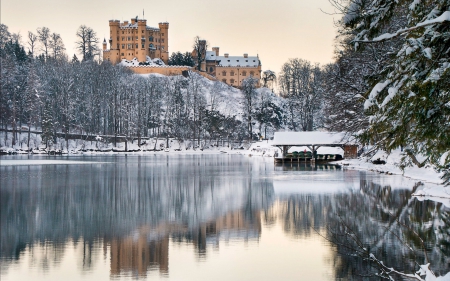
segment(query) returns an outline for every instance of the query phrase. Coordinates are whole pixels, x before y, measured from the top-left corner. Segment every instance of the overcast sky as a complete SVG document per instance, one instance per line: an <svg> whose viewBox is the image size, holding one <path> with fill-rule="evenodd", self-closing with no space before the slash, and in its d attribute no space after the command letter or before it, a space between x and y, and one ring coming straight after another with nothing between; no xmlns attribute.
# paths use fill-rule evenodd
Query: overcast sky
<svg viewBox="0 0 450 281"><path fill-rule="evenodd" d="M169 53L191 51L194 37L197 35L209 41L209 47L218 46L221 54L240 55L246 53L260 56L263 70L271 69L278 73L282 65L290 58L300 58L323 64L331 62L333 57L333 41L335 36L334 17L320 11L333 12L328 0L229 0L225 1L203 0L165 0L161 1L135 0L120 1L116 0L1 0L1 23L8 25L10 32L21 32L23 44L27 43L27 31L36 32L36 28L44 26L49 27L51 31L61 34L70 58L75 52L76 30L83 24L93 28L102 40L109 35L108 19L128 20L137 16L141 17L144 9L147 25L157 27L159 22L169 21Z"/></svg>

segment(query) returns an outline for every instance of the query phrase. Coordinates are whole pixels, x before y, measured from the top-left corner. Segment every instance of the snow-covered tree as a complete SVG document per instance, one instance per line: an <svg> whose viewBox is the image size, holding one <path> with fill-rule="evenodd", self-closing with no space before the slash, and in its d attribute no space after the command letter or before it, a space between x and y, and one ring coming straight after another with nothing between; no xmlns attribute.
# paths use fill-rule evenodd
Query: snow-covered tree
<svg viewBox="0 0 450 281"><path fill-rule="evenodd" d="M243 108L243 116L247 123L247 129L248 139L251 140L253 139L253 122L252 117L254 113L254 108L256 101L257 92L256 91L256 86L259 80L252 76L250 76L242 81L241 87L241 91L243 95L244 99Z"/></svg>
<svg viewBox="0 0 450 281"><path fill-rule="evenodd" d="M275 72L271 70L265 70L267 71L263 71L263 75L261 79L262 79L263 83L262 87L271 87L269 88L273 90L273 85L276 83L277 79Z"/></svg>
<svg viewBox="0 0 450 281"><path fill-rule="evenodd" d="M390 1L378 0L370 2L355 0L350 2L345 15L347 27L354 30L355 34L353 41L356 47L363 45L389 42L398 38L405 38L399 51L392 55L392 61L378 72L364 105L365 109L370 116L369 126L360 136L364 141L372 142L378 147L389 151L401 146L405 147L405 156L403 165L414 163L419 166L429 163L446 170L445 182L450 185L450 129L450 106L449 102L450 92L450 0L414 1ZM398 11L408 16L406 26L398 26L395 15ZM387 32L385 28L394 26L396 30ZM424 160L419 161L419 155L425 156Z"/></svg>
<svg viewBox="0 0 450 281"><path fill-rule="evenodd" d="M282 124L283 120L283 111L280 105L277 104L276 97L271 91L266 88L262 88L259 92L259 96L257 98L257 103L255 107L254 114L256 121L258 121L258 130L260 135L267 139L268 137L267 133L269 130L270 135L273 135L273 132L280 128Z"/></svg>
<svg viewBox="0 0 450 281"><path fill-rule="evenodd" d="M282 96L287 99L287 122L290 129L296 131L300 130L305 131L311 131L315 128L319 127L319 122L315 122L314 118L317 112L319 112L321 107L323 90L324 90L321 70L319 65L314 65L305 60L299 59L291 59L282 66L282 70L279 76L279 80Z"/></svg>

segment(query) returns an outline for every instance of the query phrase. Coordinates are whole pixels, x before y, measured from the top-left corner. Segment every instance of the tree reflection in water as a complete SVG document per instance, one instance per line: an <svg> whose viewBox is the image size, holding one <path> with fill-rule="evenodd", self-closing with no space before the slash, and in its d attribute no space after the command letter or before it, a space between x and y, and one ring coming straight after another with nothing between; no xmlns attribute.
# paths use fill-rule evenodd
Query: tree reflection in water
<svg viewBox="0 0 450 281"><path fill-rule="evenodd" d="M315 230L334 243L335 252L330 261L335 279L360 280L379 272L377 266L355 254L358 249L365 248L386 264L400 271L412 273L418 270L417 264L425 264L426 254L436 275L442 275L450 271L450 210L441 203L417 200L410 195L420 186L405 188L379 183L364 172L348 171L332 165L308 165L302 164L275 166L270 162L244 159L240 156L225 157L221 155L166 157L160 154L153 159L149 157L114 157L99 159L110 164L27 166L0 167L3 175L0 180L1 242L0 256L3 264L19 261L22 253L28 250L31 254L31 262L45 270L58 265L65 255L69 244L79 249L78 267L83 271L90 271L100 259L110 260L110 275L115 276L131 273L144 278L152 270L168 275L170 265L168 255L170 243L193 245L198 259L207 259L208 247L217 248L222 241L259 241L263 229L280 224L286 236L297 238L316 235ZM274 194L274 175L309 175L313 188L294 193ZM333 189L336 183L344 183L344 189ZM305 182L299 180L294 184L306 186ZM425 251L418 237L424 239ZM354 231L354 240L349 230ZM331 185L328 189L320 185ZM333 177L323 179L324 175Z"/></svg>
<svg viewBox="0 0 450 281"><path fill-rule="evenodd" d="M136 271L143 277L147 270L157 267L163 273L168 271L168 238L194 244L199 254L204 256L206 244L219 239L259 239L261 228L259 210L268 208L273 202L273 186L269 179L260 175L265 172L267 163L253 165L239 156L227 157L210 155L206 157L189 155L180 158L158 157L157 161L144 157L126 157L113 161L106 159L110 164L20 166L2 167L1 210L1 260L5 262L17 260L26 249L36 247L46 253L41 247L48 247L50 252L59 253L38 257L43 270L48 269L48 260L61 260L67 243L82 243L82 269L88 269L94 266L95 249L100 247L98 241L102 240L105 248L110 246L111 258L111 274L119 274L124 271ZM237 170L241 173L237 176L232 174Z"/></svg>
<svg viewBox="0 0 450 281"><path fill-rule="evenodd" d="M370 279L370 277L389 276L396 278L407 278L400 275L399 272L414 274L420 269L420 265L431 263L430 269L438 276L444 275L450 271L450 250L449 243L450 239L449 220L450 210L441 203L430 201L422 202L411 196L422 183L417 183L412 190L399 190L388 186L384 186L362 179L359 190L352 192L335 196L335 204L331 206L327 218L327 229L326 238L336 246L339 254L335 261L337 278L343 278L355 280ZM391 272L391 266L396 272Z"/></svg>

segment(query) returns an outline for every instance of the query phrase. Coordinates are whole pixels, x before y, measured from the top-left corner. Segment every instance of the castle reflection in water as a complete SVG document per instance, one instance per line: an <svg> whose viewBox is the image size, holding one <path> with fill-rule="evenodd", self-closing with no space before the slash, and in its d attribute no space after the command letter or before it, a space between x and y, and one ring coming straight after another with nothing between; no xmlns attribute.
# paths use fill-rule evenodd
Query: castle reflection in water
<svg viewBox="0 0 450 281"><path fill-rule="evenodd" d="M163 274L168 274L169 270L169 241L171 236L174 241L192 243L200 256L206 254L206 250L208 243L216 248L221 241L227 241L231 239L248 240L258 240L261 234L261 211L254 211L247 215L242 211L235 211L227 214L212 221L201 224L198 228L190 230L186 226L175 224L162 224L156 227L142 227L134 233L127 237L108 240L104 241L106 247L110 245L111 276L118 276L128 272L141 277L146 277L149 270L158 270Z"/></svg>

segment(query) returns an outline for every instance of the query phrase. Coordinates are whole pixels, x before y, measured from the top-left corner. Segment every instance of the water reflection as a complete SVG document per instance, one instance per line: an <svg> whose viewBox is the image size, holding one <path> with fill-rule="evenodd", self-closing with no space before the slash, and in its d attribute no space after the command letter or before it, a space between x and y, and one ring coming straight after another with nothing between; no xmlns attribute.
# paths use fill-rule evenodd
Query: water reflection
<svg viewBox="0 0 450 281"><path fill-rule="evenodd" d="M195 245L199 254L204 254L207 243L217 243L222 239L258 239L261 229L259 211L271 205L273 200L273 186L269 179L260 176L266 169L267 162L255 166L241 160L239 156L210 156L206 158L201 156L167 157L122 157L100 159L107 164L20 166L2 167L1 197L1 257L3 261L18 260L28 246L52 243L52 249L56 249L59 255L53 255L52 260L57 260L64 255L62 247L68 240L84 243L82 254L83 268L91 268L95 241L101 237L106 247L111 246L111 274L119 274L123 271L132 270L143 276L147 270L157 265L162 273L168 273L167 249L169 236ZM44 270L49 267L42 265Z"/></svg>
<svg viewBox="0 0 450 281"><path fill-rule="evenodd" d="M275 163L275 170L278 171L331 171L340 170L343 168L339 165L336 165L331 163L327 164L316 163L307 161L309 162L292 162L278 163L280 162Z"/></svg>
<svg viewBox="0 0 450 281"><path fill-rule="evenodd" d="M376 274L377 268L353 252L359 247L348 233L348 229L352 230L365 247L386 263L401 271L412 272L428 258L438 276L450 271L450 210L441 203L430 201L418 201L410 195L422 186L409 181L399 181L400 177L345 170L333 165L288 164L274 166L272 162L232 155L182 156L120 156L81 158L75 160L103 162L78 165L11 166L1 166L0 192L1 230L1 248L0 255L3 275L13 264L28 262L30 267L38 267L45 272L51 272L62 265L67 257L76 256L78 270L89 273L106 263L109 278L128 276L144 279L155 272L167 279L175 274L178 266L170 255L171 248L189 244L189 253L194 253L197 262L211 259L211 249L218 250L220 245L235 241L239 243L256 242L257 247L264 248L267 242L262 242L263 233L279 227L284 235L276 236L278 247L292 248L301 241L312 243L319 239L329 251L326 256L328 267L332 272L321 280L363 280L363 276ZM300 251L294 255L266 256L267 260L283 260L285 264L296 263L300 256L308 257L310 253ZM246 270L268 274L255 257L256 264ZM321 265L311 269L319 271L328 270ZM233 277L224 275L223 280L235 279L238 273ZM425 251L418 237L424 238ZM316 233L320 234L333 243L328 243ZM84 279L94 278L87 274Z"/></svg>
<svg viewBox="0 0 450 281"><path fill-rule="evenodd" d="M337 262L336 272L337 278L349 278L355 280L366 280L380 275L380 267L374 262L368 261L368 252L373 254L386 265L400 272L413 273L419 270L418 265L430 263L437 276L444 275L450 271L450 249L449 245L450 237L449 220L450 210L441 203L430 201L421 202L410 196L422 185L418 183L407 189L376 183L362 172L359 189L346 193L336 195L328 213L326 217L328 230L326 237L335 244L340 255ZM393 274L394 278L399 278L398 275Z"/></svg>

